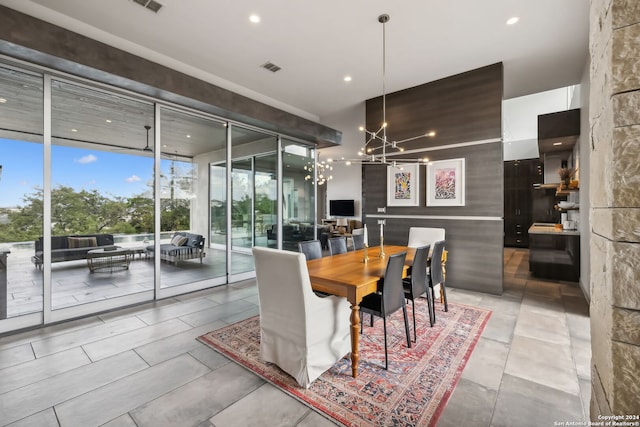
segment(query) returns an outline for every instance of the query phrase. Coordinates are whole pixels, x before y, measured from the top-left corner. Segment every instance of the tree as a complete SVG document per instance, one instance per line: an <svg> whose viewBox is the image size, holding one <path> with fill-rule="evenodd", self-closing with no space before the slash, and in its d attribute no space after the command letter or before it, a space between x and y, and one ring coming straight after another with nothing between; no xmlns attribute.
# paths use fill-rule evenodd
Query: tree
<svg viewBox="0 0 640 427"><path fill-rule="evenodd" d="M52 235L105 233L134 234L152 233L154 229L154 204L152 199L140 195L129 198L117 197L110 198L102 195L96 190L85 190L77 191L70 187L60 186L51 191L51 209ZM44 194L42 188L36 188L34 193L25 195L23 199L24 205L16 210L2 209L0 213L0 242L14 242L35 240L42 236ZM186 199L161 199L161 231L186 230L190 228L190 201Z"/></svg>

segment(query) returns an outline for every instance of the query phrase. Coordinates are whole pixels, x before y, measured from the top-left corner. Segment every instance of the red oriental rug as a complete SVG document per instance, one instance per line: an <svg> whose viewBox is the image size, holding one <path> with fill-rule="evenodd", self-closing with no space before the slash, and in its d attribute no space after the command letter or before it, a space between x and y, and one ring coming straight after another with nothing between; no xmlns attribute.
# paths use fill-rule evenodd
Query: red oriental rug
<svg viewBox="0 0 640 427"><path fill-rule="evenodd" d="M365 315L365 327L360 339L360 352L359 375L355 380L351 375L351 365L349 354L323 374L306 389L299 387L294 379L274 365L262 361L259 356L259 315L203 335L199 340L224 354L230 358L334 421L346 426L435 426L490 316L491 311L449 302L449 312L444 312L441 304L436 303L436 323L433 328L429 327L425 299L420 299L416 307L416 318L418 326L418 338L411 348L407 348L401 311L396 312L388 321L389 369L384 371L384 341L382 320L377 317L373 328L367 326L369 318ZM408 310L411 334L413 338L411 309Z"/></svg>

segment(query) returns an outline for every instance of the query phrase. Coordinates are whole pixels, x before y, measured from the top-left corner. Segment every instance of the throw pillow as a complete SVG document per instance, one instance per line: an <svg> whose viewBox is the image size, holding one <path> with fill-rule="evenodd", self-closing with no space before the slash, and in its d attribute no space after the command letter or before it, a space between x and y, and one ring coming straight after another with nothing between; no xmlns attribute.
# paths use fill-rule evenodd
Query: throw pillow
<svg viewBox="0 0 640 427"><path fill-rule="evenodd" d="M97 241L96 237L68 237L68 248L75 248L96 247L97 245Z"/></svg>
<svg viewBox="0 0 640 427"><path fill-rule="evenodd" d="M182 246L186 243L188 239L186 236L176 235L171 239L171 244L175 246Z"/></svg>

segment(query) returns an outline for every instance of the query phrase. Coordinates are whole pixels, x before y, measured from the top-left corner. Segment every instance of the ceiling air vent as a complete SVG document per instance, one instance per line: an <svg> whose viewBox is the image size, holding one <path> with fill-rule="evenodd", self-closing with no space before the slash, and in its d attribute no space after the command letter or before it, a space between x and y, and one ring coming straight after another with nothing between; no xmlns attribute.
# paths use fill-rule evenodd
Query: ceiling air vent
<svg viewBox="0 0 640 427"><path fill-rule="evenodd" d="M270 62L267 62L263 64L262 63L261 67L266 69L270 71L275 73L281 69L282 68Z"/></svg>
<svg viewBox="0 0 640 427"><path fill-rule="evenodd" d="M162 8L161 4L153 0L133 0L133 2L138 4L156 13Z"/></svg>

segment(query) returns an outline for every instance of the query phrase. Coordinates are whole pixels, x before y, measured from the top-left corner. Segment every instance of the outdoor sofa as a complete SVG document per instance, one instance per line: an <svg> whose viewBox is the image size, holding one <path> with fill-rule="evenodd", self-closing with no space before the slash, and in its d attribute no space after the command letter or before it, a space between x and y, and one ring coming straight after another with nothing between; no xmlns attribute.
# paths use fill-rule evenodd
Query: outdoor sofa
<svg viewBox="0 0 640 427"><path fill-rule="evenodd" d="M86 259L89 251L94 249L98 249L114 245L114 238L112 234L90 234L86 235L51 236L51 263L59 262ZM39 268L43 265L43 237L39 237L35 242L35 254L32 258L32 262Z"/></svg>
<svg viewBox="0 0 640 427"><path fill-rule="evenodd" d="M160 256L162 260L172 262L177 265L179 261L193 259L200 259L200 264L205 256L204 247L205 239L202 235L185 232L176 232L173 236L170 243L160 245ZM155 253L155 245L150 245L146 247L147 253L153 257Z"/></svg>

